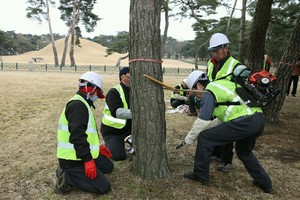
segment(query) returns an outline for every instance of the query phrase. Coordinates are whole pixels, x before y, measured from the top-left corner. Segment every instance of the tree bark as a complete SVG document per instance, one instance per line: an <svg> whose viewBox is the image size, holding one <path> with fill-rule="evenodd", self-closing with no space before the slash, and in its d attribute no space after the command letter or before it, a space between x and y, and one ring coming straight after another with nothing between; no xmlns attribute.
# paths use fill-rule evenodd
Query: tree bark
<svg viewBox="0 0 300 200"><path fill-rule="evenodd" d="M133 115L132 131L133 137L133 144L136 150L136 155L133 159L133 173L139 177L151 179L160 178L165 178L171 175L167 160L166 149L166 129L165 112L164 93L162 87L144 78L143 75L145 73L159 80L162 80L162 72L161 59L161 37L160 32L161 0L131 0L130 5L130 29L129 62L131 77L131 108ZM135 59L153 59L153 61L138 61Z"/></svg>
<svg viewBox="0 0 300 200"><path fill-rule="evenodd" d="M127 53L127 54L121 57L120 56L115 66L119 68L120 66L121 60L125 59L129 57L129 53Z"/></svg>
<svg viewBox="0 0 300 200"><path fill-rule="evenodd" d="M162 37L161 51L161 55L164 56L165 50L164 52L166 42L167 40L167 36L169 24L169 5L168 7L169 3L169 0L164 0L163 3L163 7L162 7L164 11L165 24L163 38Z"/></svg>
<svg viewBox="0 0 300 200"><path fill-rule="evenodd" d="M234 3L231 14L228 20L226 30L226 35L229 35L230 26L233 15L234 14L237 2L237 0L235 0Z"/></svg>
<svg viewBox="0 0 300 200"><path fill-rule="evenodd" d="M248 66L256 71L260 71L263 67L263 63L265 50L265 43L266 35L271 15L271 8L273 1L274 0L258 0L256 5L255 14L253 20L253 25L252 30L250 34L250 38L248 52Z"/></svg>
<svg viewBox="0 0 300 200"><path fill-rule="evenodd" d="M70 53L69 51L70 59L71 67L74 67L75 65L74 50L75 46L74 48L75 38L75 31L76 19L76 15L78 8L79 10L78 5L78 0L74 0L73 10L72 17L71 35L70 46Z"/></svg>
<svg viewBox="0 0 300 200"><path fill-rule="evenodd" d="M68 42L72 29L72 27L70 27L64 41L64 47L62 56L61 61L61 67L64 67L65 65L66 56L68 48Z"/></svg>
<svg viewBox="0 0 300 200"><path fill-rule="evenodd" d="M264 110L265 115L268 122L276 122L278 117L278 114L281 109L285 99L288 86L290 77L291 77L292 72L293 68L291 66L295 65L296 62L300 60L300 17L298 17L295 27L295 28L291 35L290 41L282 57L281 62L275 74L277 78L277 82L275 86L275 89L279 89L281 91L279 94ZM278 44L281 45L285 45L283 44Z"/></svg>
<svg viewBox="0 0 300 200"><path fill-rule="evenodd" d="M52 47L54 56L54 60L55 66L59 66L58 57L57 48L56 50L55 40L53 36L53 33L51 23L50 13L49 9L49 5L48 0L46 0L47 15L48 19L47 21L48 21L49 30L51 39Z"/></svg>
<svg viewBox="0 0 300 200"><path fill-rule="evenodd" d="M244 63L245 60L244 55L245 54L244 51L244 42L245 28L246 14L246 10L247 0L243 0L242 5L241 17L240 26L240 31L239 46L238 51L239 55L238 60L242 63Z"/></svg>

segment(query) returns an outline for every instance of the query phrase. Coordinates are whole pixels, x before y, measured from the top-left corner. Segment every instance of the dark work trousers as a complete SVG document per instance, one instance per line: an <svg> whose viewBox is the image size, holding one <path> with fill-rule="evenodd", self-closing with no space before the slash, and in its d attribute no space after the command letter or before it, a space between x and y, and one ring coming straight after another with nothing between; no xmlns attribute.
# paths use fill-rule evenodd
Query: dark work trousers
<svg viewBox="0 0 300 200"><path fill-rule="evenodd" d="M110 182L108 180L103 173L107 173L112 171L114 167L113 162L102 155L98 155L100 156L96 159L93 160L95 161L97 168L97 174L96 178L92 180L85 176L85 170L84 165L75 167L66 168L64 169L65 173L66 183L70 186L75 187L84 191L94 193L100 194L104 194L106 193L110 190L111 186Z"/></svg>
<svg viewBox="0 0 300 200"><path fill-rule="evenodd" d="M130 133L116 134L110 133L112 134L107 133L109 134L102 135L105 142L106 147L109 149L112 155L112 159L116 161L125 160L126 158L126 153L124 140L128 135L129 137Z"/></svg>
<svg viewBox="0 0 300 200"><path fill-rule="evenodd" d="M290 91L291 84L293 83L293 88L291 93L292 95L296 95L297 89L299 78L299 76L291 76L288 86L287 95L289 95Z"/></svg>
<svg viewBox="0 0 300 200"><path fill-rule="evenodd" d="M209 170L210 158L212 153L215 146L218 146L228 144L235 142L235 148L237 156L243 163L248 172L253 179L264 189L268 189L272 188L272 184L270 178L263 168L259 163L257 159L252 152L254 148L256 140L261 134L263 131L265 122L264 117L262 113L256 113L250 116L241 117L228 122L223 123L210 129L204 131L199 135L198 140L195 156L194 167L194 174L198 177L203 181L208 182L209 180Z"/></svg>
<svg viewBox="0 0 300 200"><path fill-rule="evenodd" d="M185 105L186 104L184 100L180 100L171 98L170 101L171 106L174 108L176 108L181 105Z"/></svg>
<svg viewBox="0 0 300 200"><path fill-rule="evenodd" d="M233 154L233 145L234 147L233 143L230 143L222 146L221 158L221 162L224 163L228 164L232 164Z"/></svg>

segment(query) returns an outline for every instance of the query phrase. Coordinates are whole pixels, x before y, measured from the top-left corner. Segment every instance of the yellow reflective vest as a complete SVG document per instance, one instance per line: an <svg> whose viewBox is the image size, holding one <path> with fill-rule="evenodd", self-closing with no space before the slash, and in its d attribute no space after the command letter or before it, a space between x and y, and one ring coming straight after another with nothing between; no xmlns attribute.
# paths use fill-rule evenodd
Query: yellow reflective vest
<svg viewBox="0 0 300 200"><path fill-rule="evenodd" d="M70 160L82 160L79 158L77 158L75 149L73 144L69 142L70 136L71 134L68 129L68 120L66 119L65 112L66 107L65 107L61 114L58 126L57 137L57 158L61 159ZM99 147L100 145L98 133L93 113L90 106L89 105L84 98L77 94L71 98L70 101L75 100L79 100L83 102L86 106L88 110L89 116L86 133L87 135L87 141L89 144L90 148L90 152L92 156L93 159L96 159L99 155Z"/></svg>
<svg viewBox="0 0 300 200"><path fill-rule="evenodd" d="M103 110L102 123L105 125L118 129L122 129L126 124L126 121L128 120L124 119L116 118L112 116L108 106L106 102L104 109ZM120 94L120 98L121 98L123 104L123 108L128 109L128 107L125 96L124 91L121 85L119 83L118 85L114 87L118 92Z"/></svg>
<svg viewBox="0 0 300 200"><path fill-rule="evenodd" d="M250 107L245 104L243 100L239 97L235 91L236 87L242 87L238 85L237 86L232 82L225 79L220 79L222 80L217 80L208 84L206 88L206 89L211 91L215 96L217 103L224 102L240 102L240 105L220 105L216 107L215 107L213 115L223 122L227 122L237 118L243 116L251 115L255 113L260 113L262 112L261 108L257 107Z"/></svg>
<svg viewBox="0 0 300 200"><path fill-rule="evenodd" d="M182 91L181 91L177 94L179 94L179 96L184 96L184 92ZM176 94L178 93L172 92L171 97L171 98L175 98L175 94ZM179 85L175 85L177 86L175 87L179 86L180 90L184 89L183 88L181 84L177 84Z"/></svg>
<svg viewBox="0 0 300 200"><path fill-rule="evenodd" d="M215 79L213 79L212 75L214 67L214 64L209 60L207 65L208 65L207 75L209 79L211 82L218 79L227 76L227 77L225 78L229 80L231 79L231 76L228 76L227 75L231 73L232 73L233 70L235 65L239 63L240 62L231 56L226 60L226 61L222 67L217 73L215 77Z"/></svg>

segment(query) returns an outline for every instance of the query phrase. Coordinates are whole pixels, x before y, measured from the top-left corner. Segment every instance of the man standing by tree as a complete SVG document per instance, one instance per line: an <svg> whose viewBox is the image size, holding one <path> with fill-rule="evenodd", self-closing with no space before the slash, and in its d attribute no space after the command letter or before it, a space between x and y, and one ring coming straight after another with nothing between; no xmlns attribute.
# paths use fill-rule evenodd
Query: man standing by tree
<svg viewBox="0 0 300 200"><path fill-rule="evenodd" d="M256 140L261 134L263 131L265 123L263 114L261 108L257 107L248 107L237 94L235 91L240 86L233 82L226 79L221 79L210 82L209 81L204 72L198 71L196 70L189 75L187 81L190 89L205 90L208 92L201 95L201 104L200 113L191 130L185 138L185 143L190 144L197 139L197 145L194 162L194 168L193 172L184 174L184 177L191 180L200 182L203 185L209 185L209 171L210 157L213 151L214 147L231 143L236 142L235 148L238 158L242 161L248 172L253 179L253 184L259 187L266 193L273 193L272 183L270 178L258 161L252 152L254 148ZM212 115L222 122L215 126L209 127L212 122ZM236 103L239 102L239 105L229 103Z"/></svg>
<svg viewBox="0 0 300 200"><path fill-rule="evenodd" d="M299 79L300 71L300 61L299 61L293 66L294 65L290 65L294 68L293 69L290 79L287 91L287 95L289 95L291 86L293 82L293 88L291 93L293 97L296 97L298 83Z"/></svg>
<svg viewBox="0 0 300 200"><path fill-rule="evenodd" d="M211 36L209 45L208 50L212 52L213 58L208 61L207 75L210 81L217 81L215 80L226 78L227 80L231 80L231 74L236 66L240 65L240 62L234 58L230 55L229 46L229 41L226 35L222 33L216 33ZM212 155L213 158L217 157L221 157L221 163L218 168L219 172L220 171L228 172L232 166L233 153L232 151L233 147L233 143L224 145L223 147L216 147Z"/></svg>

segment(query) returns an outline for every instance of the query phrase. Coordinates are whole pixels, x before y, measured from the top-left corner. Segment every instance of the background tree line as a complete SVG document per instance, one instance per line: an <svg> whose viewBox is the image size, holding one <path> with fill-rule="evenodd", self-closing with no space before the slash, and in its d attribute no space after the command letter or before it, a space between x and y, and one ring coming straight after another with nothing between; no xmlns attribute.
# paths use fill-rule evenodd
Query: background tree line
<svg viewBox="0 0 300 200"><path fill-rule="evenodd" d="M214 14L217 7L224 6L233 13L236 7L228 5L227 1L217 0L207 2L200 0L190 1L176 0L170 1L164 0L161 11L166 13L165 19L166 25L169 17L182 18L194 18L195 22L192 26L196 36L194 40L186 41L179 41L167 35L167 24L162 38L162 57L175 59L188 58L195 58L198 60L207 60L210 56L207 50L209 37L216 32L221 32L227 34L231 42L230 46L232 55L239 58L242 62L246 59L247 55L246 49L249 47L249 43L243 41L249 41L252 24L252 20L245 21L243 37L241 43L239 35L241 31L241 18L234 18L230 15L219 19L207 19L203 17ZM66 36L53 33L39 36L35 35L16 33L12 31L5 32L0 30L0 55L16 55L31 51L38 50L53 42L51 37L55 40L65 38L65 51L68 49L67 41L73 32L75 36L71 41L71 46L80 44L81 32L79 22L83 24L85 29L92 32L100 18L92 12L93 8L90 4L94 4L96 0L88 0L79 2L71 0L63 1L61 0L58 9L62 11L61 19L65 21L67 27L69 27L69 31ZM273 4L265 44L265 52L270 55L273 62L278 63L285 49L285 45L288 41L298 15L300 8L298 1L275 0ZM86 38L109 48L107 49L108 55L114 52L122 53L127 53L129 49L129 33L125 31L120 31L116 36L110 35L100 35L93 38ZM29 5L27 17L36 19L41 22L43 17L47 21L50 11L45 9L49 7L47 1L28 0ZM247 1L243 0L247 2L245 10L252 18L255 13L255 9L256 1ZM177 13L169 14L171 5L180 9ZM42 2L37 9L36 2ZM60 63L64 66L64 58ZM72 21L77 22L72 27ZM63 58L66 56L66 52L64 52ZM54 5L54 1L49 2ZM244 52L239 50L244 48ZM72 15L77 12L76 16ZM72 32L71 28L75 29Z"/></svg>

